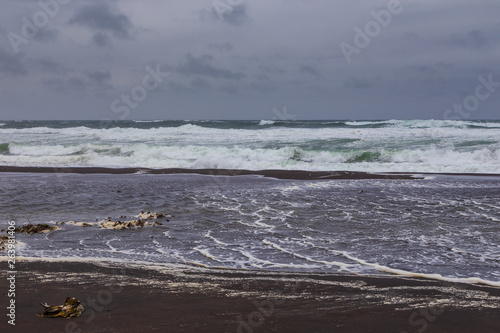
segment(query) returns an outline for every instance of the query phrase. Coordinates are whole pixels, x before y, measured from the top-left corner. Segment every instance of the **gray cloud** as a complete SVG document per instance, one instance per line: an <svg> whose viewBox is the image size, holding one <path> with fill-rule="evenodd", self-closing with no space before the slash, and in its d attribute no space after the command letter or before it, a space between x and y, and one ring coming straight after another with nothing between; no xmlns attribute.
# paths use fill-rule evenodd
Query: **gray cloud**
<svg viewBox="0 0 500 333"><path fill-rule="evenodd" d="M108 90L113 88L109 83L112 76L109 71L100 72L102 71L85 72L84 75L67 75L68 71L63 72L59 71L60 75L42 79L43 84L47 87L59 93L76 93L80 94L89 91L100 93L104 90ZM49 63L48 68L59 68L58 64L51 64ZM56 74L59 72L54 72L51 74ZM46 63L48 61L40 61Z"/></svg>
<svg viewBox="0 0 500 333"><path fill-rule="evenodd" d="M271 94L276 90L276 86L273 82L267 80L263 81L252 82L250 85L251 88L256 91L263 94Z"/></svg>
<svg viewBox="0 0 500 333"><path fill-rule="evenodd" d="M214 59L211 55L201 55L200 57L196 57L189 53L186 56L186 62L180 65L176 68L177 72L187 75L196 75L214 78L215 79L240 80L244 78L246 75L242 73L232 71L228 69L215 67L212 63L213 63Z"/></svg>
<svg viewBox="0 0 500 333"><path fill-rule="evenodd" d="M343 88L348 89L367 89L372 88L373 84L370 80L352 77L350 77L344 82L343 87Z"/></svg>
<svg viewBox="0 0 500 333"><path fill-rule="evenodd" d="M90 81L94 83L101 84L103 84L109 82L111 79L111 73L108 71L103 72L97 71L93 71L95 72L87 72L86 74Z"/></svg>
<svg viewBox="0 0 500 333"><path fill-rule="evenodd" d="M22 61L22 57L13 55L9 53L2 48L0 48L0 73L7 75L11 75L15 76L28 74L27 70L24 65Z"/></svg>
<svg viewBox="0 0 500 333"><path fill-rule="evenodd" d="M282 74L286 72L287 71L274 65L259 65L259 69L264 72L268 73L277 74Z"/></svg>
<svg viewBox="0 0 500 333"><path fill-rule="evenodd" d="M182 92L191 91L187 87L180 83L179 82L169 81L167 84L168 88L173 91L176 92Z"/></svg>
<svg viewBox="0 0 500 333"><path fill-rule="evenodd" d="M300 67L300 70L301 72L310 74L314 76L319 76L321 75L319 71L315 66L308 65L304 65Z"/></svg>
<svg viewBox="0 0 500 333"><path fill-rule="evenodd" d="M69 21L70 24L76 24L90 28L94 30L100 30L110 32L116 37L121 38L128 38L130 37L129 33L133 26L129 18L125 15L112 10L108 3L95 3L97 4L87 5L80 8Z"/></svg>
<svg viewBox="0 0 500 333"><path fill-rule="evenodd" d="M39 59L34 62L38 65L37 66L41 71L58 75L62 76L66 76L70 70L68 69L63 65L52 60L43 58L45 59Z"/></svg>
<svg viewBox="0 0 500 333"><path fill-rule="evenodd" d="M63 93L76 92L83 92L86 87L85 81L81 77L72 76L74 77L64 78L58 77L46 78L42 80L43 84L48 87L57 92Z"/></svg>
<svg viewBox="0 0 500 333"><path fill-rule="evenodd" d="M194 79L193 79L190 84L192 88L199 89L211 88L211 84L206 80L202 78L198 77Z"/></svg>
<svg viewBox="0 0 500 333"><path fill-rule="evenodd" d="M480 51L486 48L491 48L491 46L483 32L478 30L471 30L468 34L464 36L460 36L454 35L451 39L450 44L460 47L468 48L474 50Z"/></svg>
<svg viewBox="0 0 500 333"><path fill-rule="evenodd" d="M215 43L210 43L209 46L210 49L214 49L220 51L230 51L233 49L233 45L232 44L228 42L223 43L213 42Z"/></svg>
<svg viewBox="0 0 500 333"><path fill-rule="evenodd" d="M500 2L495 0L400 1L405 9L398 14L352 56L352 62L348 63L339 45L343 41L355 46L356 28L364 29L367 23L375 19L369 13L387 8L387 0L359 1L253 0L233 1L221 0L204 2L202 12L199 1L173 0L166 1L94 0L74 1L60 6L60 10L34 38L28 38L19 45L20 53L17 57L7 36L10 31L22 37L23 16L31 19L41 9L37 0L10 0L2 2L0 16L0 78L7 82L2 110L17 110L6 114L12 118L29 118L39 111L47 118L97 118L112 117L109 104L124 92L129 92L148 75L147 66L171 73L134 112L130 117L155 118L268 119L273 107L286 104L304 119L309 118L441 118L445 110L474 92L479 76L493 74L493 82L500 82L500 75L497 71L500 46L499 21ZM496 89L472 116L479 118L499 118L500 89ZM215 3L225 3L226 7L216 9Z"/></svg>
<svg viewBox="0 0 500 333"><path fill-rule="evenodd" d="M112 42L110 37L106 34L101 32L97 32L92 36L92 40L93 44L99 47L107 47L111 46Z"/></svg>
<svg viewBox="0 0 500 333"><path fill-rule="evenodd" d="M42 28L44 29L39 29L33 39L39 42L51 42L56 40L59 34L59 30L52 28Z"/></svg>
<svg viewBox="0 0 500 333"><path fill-rule="evenodd" d="M449 71L454 69L455 68L453 64L450 63L440 62L436 64L432 64L422 65L411 67L417 72L421 74L439 75L440 74L446 71Z"/></svg>

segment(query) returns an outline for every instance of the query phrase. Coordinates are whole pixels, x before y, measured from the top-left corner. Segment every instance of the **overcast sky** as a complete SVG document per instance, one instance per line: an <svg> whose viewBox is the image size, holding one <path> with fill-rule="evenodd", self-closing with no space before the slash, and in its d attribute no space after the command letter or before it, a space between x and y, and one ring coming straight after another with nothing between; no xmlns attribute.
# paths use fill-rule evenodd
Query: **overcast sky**
<svg viewBox="0 0 500 333"><path fill-rule="evenodd" d="M43 6L36 0L0 0L0 119L270 119L288 116L284 110L300 119L362 119L419 118L500 119L500 0L401 0L399 6L395 0L139 0L42 0Z"/></svg>

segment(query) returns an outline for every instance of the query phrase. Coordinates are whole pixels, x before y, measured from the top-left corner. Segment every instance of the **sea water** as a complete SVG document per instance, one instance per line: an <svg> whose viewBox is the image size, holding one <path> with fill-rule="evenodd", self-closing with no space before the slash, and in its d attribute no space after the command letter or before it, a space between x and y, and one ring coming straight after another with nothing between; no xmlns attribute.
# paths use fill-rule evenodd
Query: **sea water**
<svg viewBox="0 0 500 333"><path fill-rule="evenodd" d="M15 220L18 226L28 223L49 223L60 228L48 234L17 234L18 256L72 260L115 260L154 264L194 265L210 268L231 268L293 272L379 274L418 276L451 281L480 282L500 286L500 177L434 177L430 179L397 180L381 179L297 181L248 176L160 175L135 174L117 175L37 174L5 173L0 175L0 210L2 214L1 227L5 228L7 220ZM159 225L127 230L102 229L98 222L109 218L114 221L135 219L139 212L148 210L172 215L169 220L163 219ZM74 225L68 221L87 222L89 226Z"/></svg>
<svg viewBox="0 0 500 333"><path fill-rule="evenodd" d="M379 121L281 121L275 120L247 121L115 121L111 122L87 121L0 121L0 165L18 166L81 167L114 167L177 168L205 169L210 168L259 170L268 169L328 171L405 172L472 173L500 173L500 121L391 120Z"/></svg>

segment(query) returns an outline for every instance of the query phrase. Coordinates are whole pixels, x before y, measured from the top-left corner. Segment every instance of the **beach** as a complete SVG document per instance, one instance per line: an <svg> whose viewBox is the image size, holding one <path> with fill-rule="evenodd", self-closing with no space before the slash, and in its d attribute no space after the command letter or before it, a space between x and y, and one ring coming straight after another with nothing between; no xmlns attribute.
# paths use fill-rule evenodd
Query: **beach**
<svg viewBox="0 0 500 333"><path fill-rule="evenodd" d="M215 0L207 1L43 0L1 1L0 102L0 333L166 333L500 333L500 140L499 1L311 1Z"/></svg>
<svg viewBox="0 0 500 333"><path fill-rule="evenodd" d="M328 332L498 332L500 328L500 289L477 285L448 283L415 278L316 274L297 274L233 270L209 270L201 268L187 268L180 270L168 267L96 262L45 261L44 260L18 260L17 287L19 291L16 297L17 317L15 328L9 327L10 332L188 332ZM69 296L83 300L86 310L81 317L70 319L36 317L43 309L38 303L60 304ZM4 296L1 300L2 309L7 304ZM0 288L5 289L5 280L1 279Z"/></svg>
<svg viewBox="0 0 500 333"><path fill-rule="evenodd" d="M500 217L500 172L498 161L498 122L392 121L368 122L261 122L243 121L209 122L116 122L111 128L100 128L98 121L48 122L6 122L0 129L0 236L13 242L16 264L9 268L9 251L0 252L0 261L7 275L0 282L2 308L15 312L15 327L6 315L0 325L9 332L199 332L498 332L500 327L500 243L498 237ZM39 304L62 305L68 297L77 297L86 309L80 317L70 319L37 317L45 309ZM16 309L6 309L13 300Z"/></svg>
<svg viewBox="0 0 500 333"><path fill-rule="evenodd" d="M393 188L395 196L417 195L423 187L423 194L456 200L456 186L467 195L485 198L496 191L497 176L493 175L432 176L405 175L394 178L382 178L361 173L359 179L353 179L354 172L343 178L340 171L335 179L319 179L324 173L308 173L309 180L296 179L306 172L283 172L275 179L277 173L227 176L199 175L190 172L152 174L96 170L86 170L80 174L58 170L59 174L43 172L17 173L8 168L3 175L2 191L11 195L2 203L11 220L21 222L23 218L56 226L57 230L47 234L31 235L17 234L16 285L16 325L7 327L9 332L136 332L141 331L182 332L377 332L497 332L500 328L500 288L495 279L498 264L493 253L484 246L482 264L470 254L476 244L456 244L456 249L448 253L437 244L444 239L437 238L435 248L421 249L413 262L408 261L412 254L406 251L398 252L398 242L405 242L412 227L393 237L383 250L380 240L363 250L361 245L378 234L361 224L342 233L355 245L348 253L325 247L327 239L319 236L326 226L320 224L317 232L311 233L314 224L308 223L308 230L293 228L293 216L288 215L290 225L282 229L272 210L265 214L248 216L243 225L238 223L231 227L231 206L220 207L221 202L238 200L238 194L247 201L267 193L276 199L277 191L303 208L304 218L297 218L298 225L318 214L317 208L302 206L303 198L315 193L316 199L338 191L345 205L363 212L364 202L373 204L381 183ZM99 220L109 213L136 211L144 204L143 197L155 199L157 210L164 210L163 195L169 198L169 220L161 219L163 225L127 230L106 230L91 221L89 211L99 212ZM85 310L81 317L69 319L36 317L43 311L42 303L61 305L67 297L76 297L83 303ZM456 264L442 265L440 257L447 257L456 252ZM307 249L297 240L296 232L308 238ZM210 202L205 199L220 195L233 198ZM32 201L31 207L14 205L13 201ZM470 274L464 262L483 273ZM85 227L63 220L89 221ZM1 279L0 290L8 290L7 279ZM386 193L382 201L398 204ZM0 306L7 308L9 298L2 297ZM359 229L368 235L366 240L359 239ZM458 245L462 250L470 246L469 252L458 255ZM300 196L286 194L303 188ZM177 202L176 196L187 197L188 201ZM248 210L238 205L237 215ZM199 200L199 208L191 203L192 199ZM415 205L414 218L421 219ZM464 234L463 230L457 230L455 237ZM39 197L40 190L51 192ZM427 257L422 262L416 259L422 255ZM277 214L286 214L283 206ZM493 241L482 239L485 246ZM415 227L422 234L421 223Z"/></svg>

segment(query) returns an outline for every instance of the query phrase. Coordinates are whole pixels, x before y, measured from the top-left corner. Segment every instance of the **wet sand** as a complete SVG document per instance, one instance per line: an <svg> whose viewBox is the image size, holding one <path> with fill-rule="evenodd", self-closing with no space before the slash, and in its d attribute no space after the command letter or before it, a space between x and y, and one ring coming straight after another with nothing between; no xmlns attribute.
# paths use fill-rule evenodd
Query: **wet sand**
<svg viewBox="0 0 500 333"><path fill-rule="evenodd" d="M294 170L255 170L233 169L194 169L174 168L160 169L138 168L116 168L94 167L39 167L17 166L0 166L0 173L33 173L80 174L133 174L137 173L142 174L193 174L219 176L241 176L250 175L277 178L278 179L301 180L347 179L421 179L429 175L449 176L490 177L500 177L500 174L462 173L437 173L403 172L380 172L374 173L354 171L316 171Z"/></svg>
<svg viewBox="0 0 500 333"><path fill-rule="evenodd" d="M184 169L180 168L158 169L136 168L112 168L90 167L66 167L62 168L40 167L30 167L0 166L0 173L52 173L63 174L67 173L86 174L132 174L136 173L149 174L194 174L220 176L236 176L253 175L283 179L297 180L334 179L415 179L419 177L411 173L374 173L341 171L314 171L292 170L257 170L259 171L236 169Z"/></svg>
<svg viewBox="0 0 500 333"><path fill-rule="evenodd" d="M431 280L391 276L375 277L350 275L295 274L236 270L193 268L168 268L156 269L107 263L42 261L17 261L16 296L16 326L7 325L5 313L0 325L1 332L263 332L496 332L500 332L500 289L479 285L455 284ZM70 319L36 317L43 310L40 301L59 306L69 296L79 298L87 308L81 317ZM1 293L0 306L5 311L8 300L4 291L8 289L5 277L0 280ZM4 260L1 265L8 265Z"/></svg>

